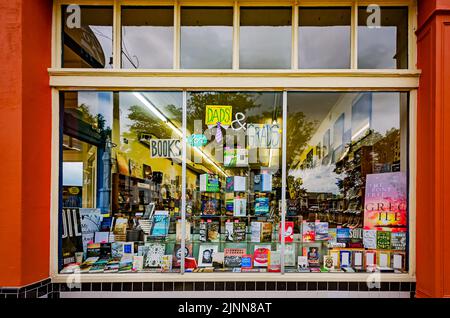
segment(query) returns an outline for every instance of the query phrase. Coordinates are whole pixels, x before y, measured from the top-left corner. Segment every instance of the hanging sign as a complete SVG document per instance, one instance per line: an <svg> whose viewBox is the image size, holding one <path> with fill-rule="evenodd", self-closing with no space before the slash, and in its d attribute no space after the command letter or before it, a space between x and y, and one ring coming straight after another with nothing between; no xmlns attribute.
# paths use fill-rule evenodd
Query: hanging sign
<svg viewBox="0 0 450 318"><path fill-rule="evenodd" d="M213 127L217 125L219 122L222 127L228 127L231 125L232 119L232 106L212 105L207 105L206 108L206 117L205 122L208 127Z"/></svg>
<svg viewBox="0 0 450 318"><path fill-rule="evenodd" d="M177 139L150 139L150 158L181 158L181 141Z"/></svg>
<svg viewBox="0 0 450 318"><path fill-rule="evenodd" d="M195 147L201 147L206 145L208 140L206 136L202 134L193 134L187 138L187 141L190 146Z"/></svg>
<svg viewBox="0 0 450 318"><path fill-rule="evenodd" d="M280 125L276 123L274 124L258 124L248 123L247 126L248 146L252 148L262 148L275 149L280 148L281 144L280 131Z"/></svg>

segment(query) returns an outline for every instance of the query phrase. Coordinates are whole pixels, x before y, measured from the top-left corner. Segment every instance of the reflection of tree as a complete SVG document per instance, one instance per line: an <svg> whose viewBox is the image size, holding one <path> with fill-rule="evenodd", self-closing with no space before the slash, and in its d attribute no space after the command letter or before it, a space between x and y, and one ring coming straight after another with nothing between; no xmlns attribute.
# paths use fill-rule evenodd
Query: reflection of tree
<svg viewBox="0 0 450 318"><path fill-rule="evenodd" d="M78 105L78 112L81 116L81 120L91 125L94 130L100 134L101 140L102 143L106 142L107 138L111 138L111 127L105 127L106 121L104 115L100 113L96 115L91 114L89 106L85 104Z"/></svg>
<svg viewBox="0 0 450 318"><path fill-rule="evenodd" d="M287 152L287 157L286 159L287 167L291 167L294 162L301 154L305 149L310 138L316 127L315 123L307 120L305 114L302 112L298 112L288 116L287 129L288 127L286 148Z"/></svg>

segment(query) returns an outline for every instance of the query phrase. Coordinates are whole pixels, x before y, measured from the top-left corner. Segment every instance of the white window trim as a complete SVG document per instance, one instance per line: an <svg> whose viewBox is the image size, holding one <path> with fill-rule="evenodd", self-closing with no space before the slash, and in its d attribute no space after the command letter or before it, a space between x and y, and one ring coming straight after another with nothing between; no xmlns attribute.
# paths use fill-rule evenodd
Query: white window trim
<svg viewBox="0 0 450 318"><path fill-rule="evenodd" d="M409 39L408 58L409 68L405 70L367 70L357 69L357 38L356 27L358 6L370 4L374 1L351 0L342 1L293 0L289 1L242 0L236 1L156 1L134 0L81 0L75 1L55 0L53 9L52 66L49 70L50 82L52 89L52 137L51 206L50 273L53 281L63 283L74 279L82 282L185 281L366 281L376 277L369 273L289 273L283 274L265 273L175 273L92 274L75 276L58 273L59 183L59 161L60 117L59 92L65 90L121 90L168 90L172 91L207 90L326 91L405 91L410 93L409 120L409 272L402 274L381 273L379 277L382 281L401 282L415 281L416 263L415 265L416 175L417 93L420 71L416 69L417 54L415 31L417 27L417 0L377 1L381 6L409 6ZM121 5L174 5L175 24L173 70L130 70L120 69L121 50L120 45L120 9ZM179 70L180 53L179 38L179 9L180 5L191 6L233 6L235 10L233 21L233 67L229 70ZM237 9L240 5L251 6L293 6L292 61L290 70L242 70L238 69L239 49L239 13ZM75 69L61 68L61 5L74 3L89 5L114 5L114 69ZM310 70L298 69L298 51L297 47L298 35L298 11L300 6L352 6L351 69Z"/></svg>

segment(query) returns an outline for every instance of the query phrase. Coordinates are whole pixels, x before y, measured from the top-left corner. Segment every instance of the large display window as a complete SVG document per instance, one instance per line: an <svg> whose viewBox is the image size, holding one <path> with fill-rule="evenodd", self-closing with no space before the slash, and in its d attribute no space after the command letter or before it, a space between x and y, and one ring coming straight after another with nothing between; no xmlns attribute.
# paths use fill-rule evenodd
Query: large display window
<svg viewBox="0 0 450 318"><path fill-rule="evenodd" d="M408 124L409 96L408 92L334 91L210 91L66 91L61 93L60 224L60 273L187 273L312 273L377 272L404 273L408 271Z"/></svg>

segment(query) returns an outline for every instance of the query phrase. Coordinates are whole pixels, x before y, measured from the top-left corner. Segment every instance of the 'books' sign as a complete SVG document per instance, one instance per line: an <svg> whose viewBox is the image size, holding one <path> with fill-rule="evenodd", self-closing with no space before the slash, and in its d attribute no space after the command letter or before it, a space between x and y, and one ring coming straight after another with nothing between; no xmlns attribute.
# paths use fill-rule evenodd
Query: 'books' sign
<svg viewBox="0 0 450 318"><path fill-rule="evenodd" d="M181 158L181 141L177 139L150 139L150 158Z"/></svg>

